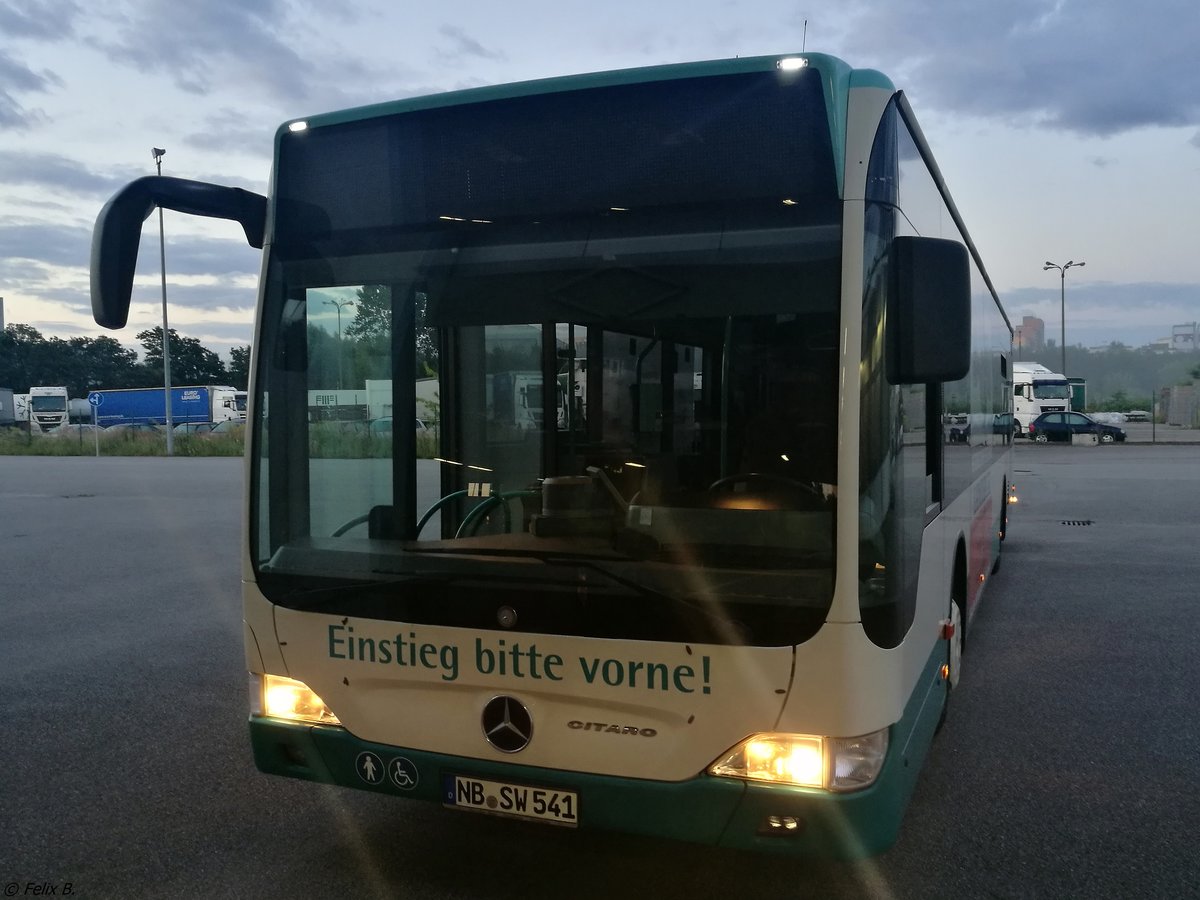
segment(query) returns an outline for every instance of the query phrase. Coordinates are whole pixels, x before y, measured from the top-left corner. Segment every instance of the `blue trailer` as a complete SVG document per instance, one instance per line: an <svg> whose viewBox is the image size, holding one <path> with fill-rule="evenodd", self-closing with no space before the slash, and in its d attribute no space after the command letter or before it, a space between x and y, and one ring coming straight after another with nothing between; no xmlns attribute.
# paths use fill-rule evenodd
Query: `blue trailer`
<svg viewBox="0 0 1200 900"><path fill-rule="evenodd" d="M188 422L218 422L226 420L244 421L246 412L246 392L227 386L183 386L171 388L171 416L173 425ZM166 424L164 388L159 388L100 390L91 392L90 397L95 398L96 424L105 427L120 424Z"/></svg>

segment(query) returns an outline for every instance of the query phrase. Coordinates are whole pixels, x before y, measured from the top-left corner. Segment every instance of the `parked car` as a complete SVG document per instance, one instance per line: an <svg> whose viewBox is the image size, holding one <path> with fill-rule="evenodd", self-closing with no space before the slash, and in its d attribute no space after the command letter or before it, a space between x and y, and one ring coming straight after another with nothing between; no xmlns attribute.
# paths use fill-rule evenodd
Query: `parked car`
<svg viewBox="0 0 1200 900"><path fill-rule="evenodd" d="M211 429L203 434L212 435L224 435L240 437L244 434L246 423L242 421L229 420L225 420L213 425Z"/></svg>
<svg viewBox="0 0 1200 900"><path fill-rule="evenodd" d="M393 416L383 416L371 421L369 427L370 433L378 435L391 435L393 428ZM420 419L415 419L415 431L418 433L424 432L428 430L428 426Z"/></svg>
<svg viewBox="0 0 1200 900"><path fill-rule="evenodd" d="M128 424L114 424L104 428L105 435L122 435L131 439L141 437L147 437L160 434L165 434L165 427L148 423L132 423Z"/></svg>
<svg viewBox="0 0 1200 900"><path fill-rule="evenodd" d="M65 424L56 427L49 431L44 433L45 436L54 437L74 437L87 436L91 437L97 433L102 433L106 430L99 426L88 424Z"/></svg>
<svg viewBox="0 0 1200 900"><path fill-rule="evenodd" d="M1042 444L1051 441L1069 442L1073 434L1096 434L1100 443L1124 442L1127 435L1122 428L1102 423L1085 414L1076 412L1050 412L1039 415L1029 426L1029 438Z"/></svg>
<svg viewBox="0 0 1200 900"><path fill-rule="evenodd" d="M201 434L209 432L213 427L213 423L209 422L186 422L174 425L173 430L174 434Z"/></svg>

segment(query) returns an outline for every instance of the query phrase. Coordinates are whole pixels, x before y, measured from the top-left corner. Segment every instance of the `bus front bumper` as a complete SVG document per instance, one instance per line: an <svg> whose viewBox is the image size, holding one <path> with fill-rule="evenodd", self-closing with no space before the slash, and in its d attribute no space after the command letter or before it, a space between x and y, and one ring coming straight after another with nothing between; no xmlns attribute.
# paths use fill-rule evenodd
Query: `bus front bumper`
<svg viewBox="0 0 1200 900"><path fill-rule="evenodd" d="M895 840L916 770L891 752L878 781L866 790L844 794L787 786L763 784L702 774L682 782L663 782L545 769L432 753L362 741L340 727L306 725L262 717L250 717L250 733L256 765L262 772L449 805L446 786L456 776L572 793L578 800L578 828L622 832L710 845L799 856L851 859L873 855L887 849Z"/></svg>

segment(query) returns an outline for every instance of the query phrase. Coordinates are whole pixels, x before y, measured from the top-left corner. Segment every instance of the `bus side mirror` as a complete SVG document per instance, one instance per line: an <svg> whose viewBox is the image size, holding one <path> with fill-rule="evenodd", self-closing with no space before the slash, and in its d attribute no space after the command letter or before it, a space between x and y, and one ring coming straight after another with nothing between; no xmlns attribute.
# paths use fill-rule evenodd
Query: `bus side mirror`
<svg viewBox="0 0 1200 900"><path fill-rule="evenodd" d="M115 194L100 211L94 228L91 252L91 296L94 319L103 327L118 329L126 325L143 222L157 206L195 215L229 219L241 223L249 245L261 250L265 239L266 197L245 190L162 176L147 176L133 181Z"/></svg>
<svg viewBox="0 0 1200 900"><path fill-rule="evenodd" d="M886 313L887 343L887 379L892 384L942 383L958 380L966 376L970 368L971 322L970 263L966 247L956 241L933 238L901 236L894 239L889 260L890 280Z"/></svg>

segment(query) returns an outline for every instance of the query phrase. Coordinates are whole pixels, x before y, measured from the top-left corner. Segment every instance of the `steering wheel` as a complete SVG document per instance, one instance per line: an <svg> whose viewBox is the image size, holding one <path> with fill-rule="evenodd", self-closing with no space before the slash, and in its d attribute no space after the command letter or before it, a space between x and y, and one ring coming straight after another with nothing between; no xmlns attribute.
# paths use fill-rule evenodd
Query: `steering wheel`
<svg viewBox="0 0 1200 900"><path fill-rule="evenodd" d="M442 497L431 506L420 519L415 528L415 535L419 535L422 529L435 514L450 502L468 496L468 491L460 490ZM355 517L343 524L333 532L332 537L340 537L353 528L369 521L369 513ZM498 497L494 496L489 498L472 512L463 523L464 528L478 510L490 508L498 501ZM506 506L506 528L509 524L509 514Z"/></svg>
<svg viewBox="0 0 1200 900"><path fill-rule="evenodd" d="M366 523L369 519L369 514L364 514L350 520L339 527L332 533L331 537L340 537L356 526Z"/></svg>
<svg viewBox="0 0 1200 900"><path fill-rule="evenodd" d="M456 531L455 538L476 535L487 514L499 506L503 515L505 533L511 533L513 528L513 518L509 503L513 499L541 496L541 492L536 490L520 490L491 494L468 512ZM425 525L431 520L433 516L451 502L468 496L468 490L459 490L440 498L424 513L417 523L414 530L414 539L418 537ZM370 521L370 513L354 517L333 531L332 537L340 537L353 528Z"/></svg>
<svg viewBox="0 0 1200 900"><path fill-rule="evenodd" d="M826 508L826 499L820 486L813 482L807 482L779 474L758 472L743 472L724 477L712 483L709 487L709 491L728 491L734 484L745 483L748 487L757 482L761 483L764 492L777 493L775 500L784 502L784 506L799 510L822 510ZM754 488L750 487L751 496L756 492Z"/></svg>
<svg viewBox="0 0 1200 900"><path fill-rule="evenodd" d="M710 491L725 489L734 484L741 482L749 483L755 481L771 483L801 490L817 498L824 498L821 490L813 483L771 473L745 472L724 477L712 483L709 487Z"/></svg>

